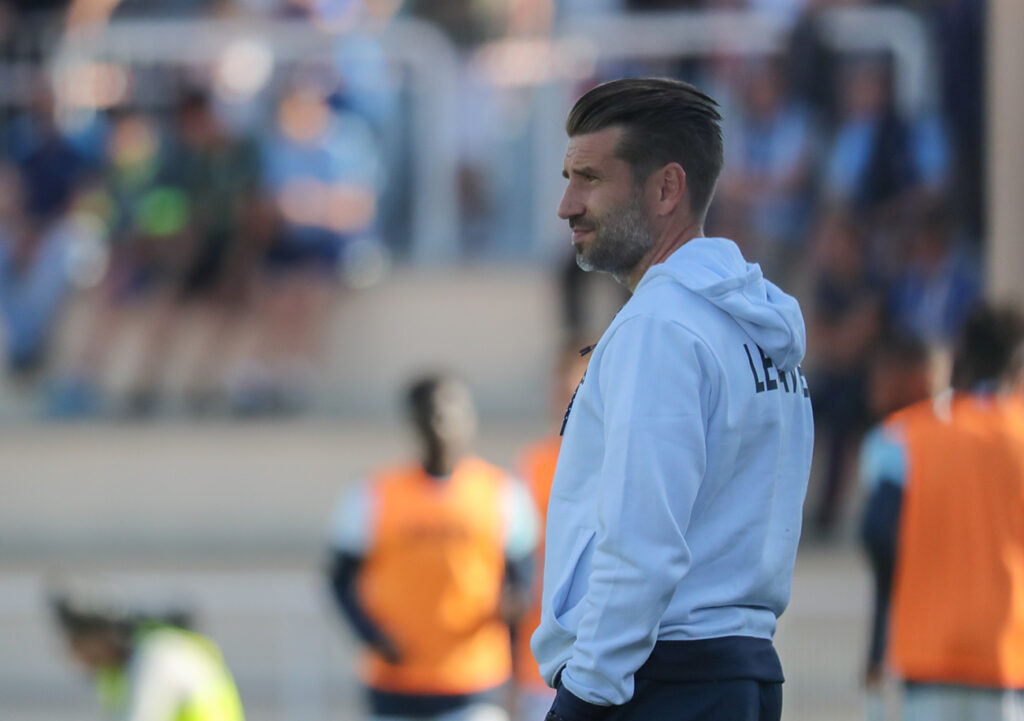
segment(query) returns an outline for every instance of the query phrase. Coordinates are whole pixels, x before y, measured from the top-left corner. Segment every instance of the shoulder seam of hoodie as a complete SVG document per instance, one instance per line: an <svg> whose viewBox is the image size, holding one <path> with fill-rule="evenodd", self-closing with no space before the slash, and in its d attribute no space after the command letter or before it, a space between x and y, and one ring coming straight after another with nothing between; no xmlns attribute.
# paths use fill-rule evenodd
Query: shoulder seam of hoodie
<svg viewBox="0 0 1024 721"><path fill-rule="evenodd" d="M691 340L696 341L703 347L717 360L718 356L705 339L694 329L678 319L661 316L648 311L644 311L625 316L610 329L605 343L610 341L622 326L631 321L639 319L647 319L668 325L674 326L685 332ZM704 299L708 305L721 311L713 304ZM698 298L700 294L694 293Z"/></svg>

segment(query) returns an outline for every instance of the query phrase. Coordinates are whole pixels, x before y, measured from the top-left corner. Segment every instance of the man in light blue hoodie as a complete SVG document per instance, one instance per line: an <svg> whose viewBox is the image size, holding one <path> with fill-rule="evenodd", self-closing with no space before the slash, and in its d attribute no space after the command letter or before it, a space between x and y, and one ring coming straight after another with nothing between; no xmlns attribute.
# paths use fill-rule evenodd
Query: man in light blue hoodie
<svg viewBox="0 0 1024 721"><path fill-rule="evenodd" d="M569 223L580 266L610 273L634 293L599 341L565 420L563 442L549 504L541 623L531 642L543 676L558 691L547 721L779 720L783 671L772 643L776 622L788 602L813 444L810 398L799 365L805 350L805 329L798 303L764 278L729 239L703 237L703 222L722 163L720 118L715 101L684 82L630 78L601 85L580 98L568 117L564 174L569 182L558 211Z"/></svg>

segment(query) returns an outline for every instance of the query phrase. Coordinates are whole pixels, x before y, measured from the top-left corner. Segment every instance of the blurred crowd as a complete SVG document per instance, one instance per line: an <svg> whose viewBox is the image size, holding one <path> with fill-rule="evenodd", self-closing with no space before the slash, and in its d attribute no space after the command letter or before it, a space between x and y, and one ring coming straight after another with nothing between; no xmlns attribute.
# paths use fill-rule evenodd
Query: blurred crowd
<svg viewBox="0 0 1024 721"><path fill-rule="evenodd" d="M531 188L494 174L496 146L487 119L514 122L514 112L479 75L477 49L506 37L562 34L593 15L706 10L774 12L791 29L781 54L598 62L574 90L622 75L665 74L695 82L724 105L726 164L706 232L736 238L750 259L803 302L811 333L808 371L823 443L826 481L816 516L823 531L838 517L851 449L872 419L864 391L873 348L894 335L914 337L937 349L945 348L981 289L979 262L983 236L984 0L602 0L493 0L489 2L392 0L84 0L0 3L0 53L24 92L0 114L0 304L7 371L45 394L48 415L67 418L108 412L146 415L167 403L168 374L178 373L176 400L195 412L225 407L242 414L301 409L322 350L331 304L341 289L366 282L407 245L410 141L400 86L380 47L367 40L356 61L340 57L330 67L278 68L244 113L226 101L214 69L179 69L157 78L139 71L127 96L83 118L58 103L44 62L65 29L142 16L268 17L353 30L402 16L429 21L446 35L462 67L459 122L458 190L463 232L472 235L500 213L514 215ZM894 60L888 53L841 53L828 40L828 14L838 8L900 7L916 15L928 31L937 81L935 104L913 108L898 97ZM585 282L568 256L562 271L566 336L588 333ZM146 95L145 83L156 83L160 102L132 102ZM461 238L460 252L472 259L480 240ZM260 55L242 55L238 62L250 69Z"/></svg>
<svg viewBox="0 0 1024 721"><path fill-rule="evenodd" d="M184 399L191 410L202 411L227 400L238 413L278 412L302 405L324 331L329 302L354 257L375 247L383 165L379 104L332 70L297 69L284 73L254 117L241 121L228 117L206 71L172 73L157 108L127 101L83 116L62 108L42 67L31 78L30 102L10 110L2 125L0 295L8 372L20 381L44 381L49 415L74 418L107 411L144 416L160 407L169 363L176 361L187 333L194 349L180 373ZM114 401L104 397L105 376L128 328L135 328L132 359ZM61 321L74 310L77 333L53 353Z"/></svg>

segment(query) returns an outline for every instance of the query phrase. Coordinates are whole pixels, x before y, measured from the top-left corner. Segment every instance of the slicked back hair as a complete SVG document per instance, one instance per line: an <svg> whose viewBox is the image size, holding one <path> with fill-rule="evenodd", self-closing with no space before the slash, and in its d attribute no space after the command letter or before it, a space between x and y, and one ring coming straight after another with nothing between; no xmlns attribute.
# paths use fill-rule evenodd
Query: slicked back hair
<svg viewBox="0 0 1024 721"><path fill-rule="evenodd" d="M654 171L674 161L684 169L693 213L701 219L705 215L723 164L723 146L717 102L690 84L676 80L660 78L631 78L607 82L592 89L577 101L566 120L566 131L570 137L597 132L613 126L622 127L624 131L615 154L629 164L636 182L641 183Z"/></svg>

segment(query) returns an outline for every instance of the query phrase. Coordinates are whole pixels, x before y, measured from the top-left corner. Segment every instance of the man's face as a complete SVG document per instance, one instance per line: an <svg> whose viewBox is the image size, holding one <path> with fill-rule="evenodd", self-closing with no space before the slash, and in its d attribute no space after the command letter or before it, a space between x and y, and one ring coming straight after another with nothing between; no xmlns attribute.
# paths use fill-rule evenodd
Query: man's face
<svg viewBox="0 0 1024 721"><path fill-rule="evenodd" d="M563 174L568 184L558 209L558 216L569 221L578 264L585 270L605 271L620 278L627 275L653 246L654 237L645 207L642 186L637 183L627 162L616 156L615 151L623 131L618 127L610 127L600 131L570 138L564 162Z"/></svg>
<svg viewBox="0 0 1024 721"><path fill-rule="evenodd" d="M414 418L424 443L429 447L452 450L457 454L464 453L471 443L476 430L477 420L470 392L462 383L454 381L444 381L436 386L423 406L414 410Z"/></svg>

